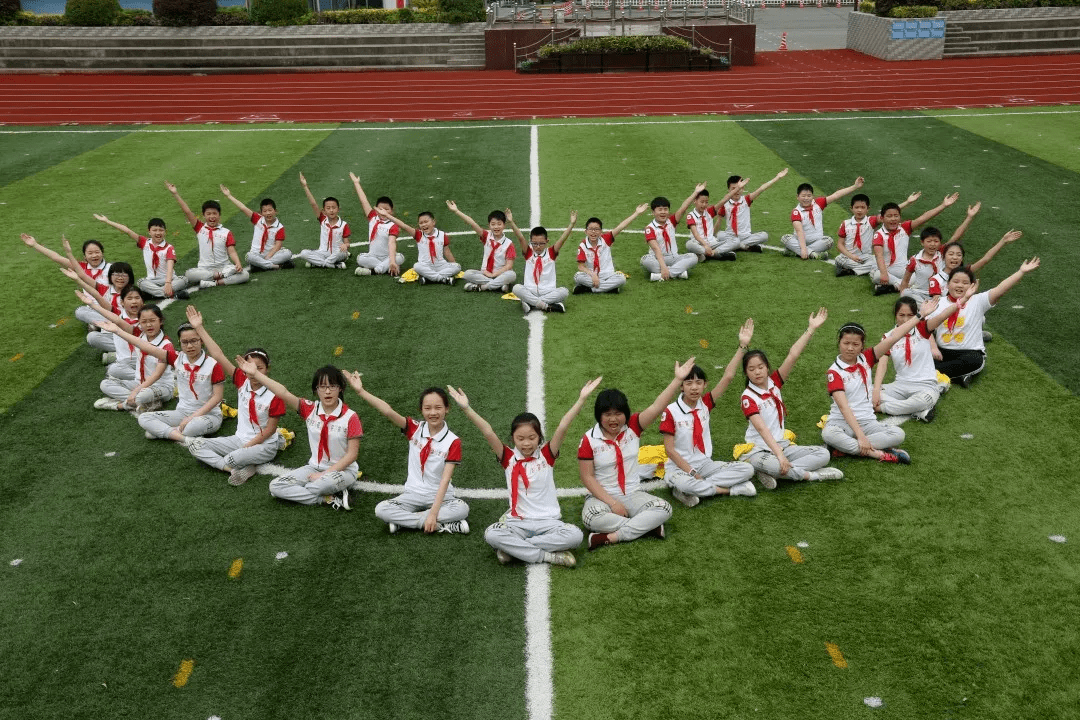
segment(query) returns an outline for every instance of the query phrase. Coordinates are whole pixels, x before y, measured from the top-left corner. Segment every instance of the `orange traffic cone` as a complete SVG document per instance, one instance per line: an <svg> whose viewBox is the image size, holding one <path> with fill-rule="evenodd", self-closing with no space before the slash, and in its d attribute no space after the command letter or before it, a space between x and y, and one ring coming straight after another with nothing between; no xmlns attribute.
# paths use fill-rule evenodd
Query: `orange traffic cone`
<svg viewBox="0 0 1080 720"><path fill-rule="evenodd" d="M787 33L786 31L782 33L781 41L780 45L778 49L780 51L788 51L787 37Z"/></svg>

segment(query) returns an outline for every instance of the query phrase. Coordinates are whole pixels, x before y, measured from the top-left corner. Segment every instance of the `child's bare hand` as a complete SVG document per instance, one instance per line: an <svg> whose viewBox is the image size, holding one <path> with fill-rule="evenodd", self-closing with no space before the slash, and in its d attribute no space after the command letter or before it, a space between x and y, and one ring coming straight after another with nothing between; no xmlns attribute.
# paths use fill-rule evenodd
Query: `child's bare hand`
<svg viewBox="0 0 1080 720"><path fill-rule="evenodd" d="M234 362L235 366L239 368L248 378L254 378L259 371L256 363L252 360L240 355L236 355Z"/></svg>
<svg viewBox="0 0 1080 720"><path fill-rule="evenodd" d="M228 188L223 184L219 184L219 188L223 195L227 198L231 198L231 194Z"/></svg>
<svg viewBox="0 0 1080 720"><path fill-rule="evenodd" d="M854 186L857 189L864 187L865 182L864 177L860 176L855 179Z"/></svg>
<svg viewBox="0 0 1080 720"><path fill-rule="evenodd" d="M424 532L429 534L435 532L438 527L438 509L433 507L426 516L423 528Z"/></svg>
<svg viewBox="0 0 1080 720"><path fill-rule="evenodd" d="M453 212L458 212L458 208L455 201L451 200L447 200L446 203L447 207Z"/></svg>
<svg viewBox="0 0 1080 720"><path fill-rule="evenodd" d="M689 374L694 365L696 358L695 356L691 356L688 360L680 365L679 363L675 363L674 374L677 379L681 381L685 379Z"/></svg>
<svg viewBox="0 0 1080 720"><path fill-rule="evenodd" d="M1041 262L1039 257L1036 256L1031 259L1024 262L1019 270L1025 274L1039 267Z"/></svg>
<svg viewBox="0 0 1080 720"><path fill-rule="evenodd" d="M741 327L738 334L738 338L740 346L748 346L752 339L754 330L754 321L752 318L748 318Z"/></svg>
<svg viewBox="0 0 1080 720"><path fill-rule="evenodd" d="M306 188L307 186L307 181L302 171L299 174L299 178L302 185Z"/></svg>
<svg viewBox="0 0 1080 720"><path fill-rule="evenodd" d="M29 247L33 247L36 243L36 239L32 236L23 232L20 236L21 240Z"/></svg>
<svg viewBox="0 0 1080 720"><path fill-rule="evenodd" d="M101 320L95 321L95 325L96 325L103 330L115 333L119 330L118 326L114 323L108 320Z"/></svg>
<svg viewBox="0 0 1080 720"><path fill-rule="evenodd" d="M1022 231L1016 230L1009 230L1002 238L1002 242L1007 243L1013 242L1018 239L1023 235Z"/></svg>
<svg viewBox="0 0 1080 720"><path fill-rule="evenodd" d="M924 318L927 317L935 312L939 304L940 300L938 295L927 300L920 308L920 313Z"/></svg>
<svg viewBox="0 0 1080 720"><path fill-rule="evenodd" d="M777 172L776 179L779 179L785 177L788 173L789 172L789 168L784 168L783 170L778 173Z"/></svg>
<svg viewBox="0 0 1080 720"><path fill-rule="evenodd" d="M362 373L355 369L354 371L347 371L343 373L347 382L350 386L357 394L361 394L363 390L362 379L361 381Z"/></svg>
<svg viewBox="0 0 1080 720"><path fill-rule="evenodd" d="M63 274L69 278L69 279L77 281L78 280L78 276L76 272L70 268L65 267L61 267L60 270Z"/></svg>
<svg viewBox="0 0 1080 720"><path fill-rule="evenodd" d="M578 211L574 210L571 210L570 215L570 224L572 228L576 224L578 216Z"/></svg>
<svg viewBox="0 0 1080 720"><path fill-rule="evenodd" d="M393 277L398 277L400 274L400 269L399 265L395 262L391 262L389 268L389 274Z"/></svg>
<svg viewBox="0 0 1080 720"><path fill-rule="evenodd" d="M589 396L599 385L604 377L601 375L590 381L585 384L579 394L579 398L583 400Z"/></svg>
<svg viewBox="0 0 1080 720"><path fill-rule="evenodd" d="M649 203L642 203L636 207L635 212L638 214L645 212L649 209Z"/></svg>
<svg viewBox="0 0 1080 720"><path fill-rule="evenodd" d="M359 184L360 181L358 176L353 172L349 172L349 176L351 180L354 184Z"/></svg>
<svg viewBox="0 0 1080 720"><path fill-rule="evenodd" d="M514 220L513 219L513 214L510 208L505 208L504 213L506 216L508 223L513 224Z"/></svg>
<svg viewBox="0 0 1080 720"><path fill-rule="evenodd" d="M203 325L203 319L200 311L198 311L194 305L188 305L186 309L186 313L188 321L192 326L197 329Z"/></svg>
<svg viewBox="0 0 1080 720"><path fill-rule="evenodd" d="M977 201L975 204L968 206L967 211L967 217L973 217L978 214L981 209L981 201Z"/></svg>
<svg viewBox="0 0 1080 720"><path fill-rule="evenodd" d="M959 196L958 192L946 196L943 200L942 205L946 207L950 206L956 202Z"/></svg>
<svg viewBox="0 0 1080 720"><path fill-rule="evenodd" d="M175 184L173 184L166 180L164 184L167 190L171 193L175 194L177 193L177 189Z"/></svg>
<svg viewBox="0 0 1080 720"><path fill-rule="evenodd" d="M909 205L917 201L921 196L921 191L915 191L908 196L907 201Z"/></svg>
<svg viewBox="0 0 1080 720"><path fill-rule="evenodd" d="M814 330L818 329L826 322L828 315L827 308L823 306L816 312L811 314L808 323L810 328Z"/></svg>
<svg viewBox="0 0 1080 720"><path fill-rule="evenodd" d="M702 191L706 189L707 182L699 182L695 187L694 195L696 195Z"/></svg>
<svg viewBox="0 0 1080 720"><path fill-rule="evenodd" d="M108 222L108 218L102 214L98 214L96 213L92 215L96 220L107 223Z"/></svg>
<svg viewBox="0 0 1080 720"><path fill-rule="evenodd" d="M737 186L740 190L744 189L751 179L748 177L744 177L737 182ZM787 171L785 169L784 173L785 175Z"/></svg>
<svg viewBox="0 0 1080 720"><path fill-rule="evenodd" d="M461 388L455 388L448 385L447 388L448 393L457 405L463 409L469 409L469 400L467 396Z"/></svg>

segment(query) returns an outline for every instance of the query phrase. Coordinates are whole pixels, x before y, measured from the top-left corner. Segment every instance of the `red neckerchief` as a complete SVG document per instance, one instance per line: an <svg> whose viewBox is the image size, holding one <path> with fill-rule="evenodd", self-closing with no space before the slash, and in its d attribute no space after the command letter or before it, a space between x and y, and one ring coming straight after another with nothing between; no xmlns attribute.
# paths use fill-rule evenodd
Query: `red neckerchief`
<svg viewBox="0 0 1080 720"><path fill-rule="evenodd" d="M693 432L692 439L693 447L699 450L700 452L705 453L705 449L703 435L703 426L698 414L698 408L694 408L691 412L693 416Z"/></svg>
<svg viewBox="0 0 1080 720"><path fill-rule="evenodd" d="M210 227L209 225L205 225L208 233L208 240L212 256L214 252L215 242L214 234L215 228Z"/></svg>
<svg viewBox="0 0 1080 720"><path fill-rule="evenodd" d="M739 200L731 200L732 204L732 209L729 218L730 227L732 234L738 235L738 214Z"/></svg>
<svg viewBox="0 0 1080 720"><path fill-rule="evenodd" d="M511 474L511 515L518 518L522 517L517 513L518 489L519 481L527 491L529 487L529 483L524 463L530 462L537 459L531 456L517 460Z"/></svg>
<svg viewBox="0 0 1080 720"><path fill-rule="evenodd" d="M104 272L104 261L96 268L91 268L88 263L83 263L87 275L96 282L101 278Z"/></svg>
<svg viewBox="0 0 1080 720"><path fill-rule="evenodd" d="M436 260L437 256L435 244L436 233L430 234L432 235L425 236L428 242L428 245L430 260L433 264Z"/></svg>
<svg viewBox="0 0 1080 720"><path fill-rule="evenodd" d="M895 240L895 236L902 228L898 225L896 229L890 232L886 227L885 229L891 261L895 261L896 257Z"/></svg>
<svg viewBox="0 0 1080 720"><path fill-rule="evenodd" d="M609 440L604 437L600 437L604 442L614 448L617 471L617 479L621 493L625 495L626 489L625 485L626 481L622 450L619 443L624 433L620 433L614 440Z"/></svg>
<svg viewBox="0 0 1080 720"><path fill-rule="evenodd" d="M341 403L341 411L336 415L325 415L318 412L318 417L323 421L317 453L317 459L321 464L324 454L328 462L330 458L329 439L329 425L333 422L340 418L348 411L348 407L343 403Z"/></svg>
<svg viewBox="0 0 1080 720"><path fill-rule="evenodd" d="M916 256L916 261L925 264L930 265L932 270L932 274L936 275L937 271L937 266L936 262L937 258L936 255L929 260L922 259L922 253Z"/></svg>
<svg viewBox="0 0 1080 720"><path fill-rule="evenodd" d="M152 240L149 241L151 253L151 265L152 271L156 276L159 266L159 252L164 251L165 247L164 245L160 246L155 245Z"/></svg>
<svg viewBox="0 0 1080 720"><path fill-rule="evenodd" d="M542 270L542 255L534 253L535 258L535 262L533 270L533 274L534 284L539 286Z"/></svg>
<svg viewBox="0 0 1080 720"><path fill-rule="evenodd" d="M430 455L433 438L429 436L419 453L419 457L421 473L423 474L427 461Z"/></svg>
<svg viewBox="0 0 1080 720"><path fill-rule="evenodd" d="M847 367L842 368L850 373L854 373L857 369L861 376L864 386L867 384L867 375L866 370L857 360L854 365Z"/></svg>
<svg viewBox="0 0 1080 720"><path fill-rule="evenodd" d="M493 235L489 232L491 243L491 247L486 266L486 271L490 273L494 271L495 256L498 244Z"/></svg>
<svg viewBox="0 0 1080 720"><path fill-rule="evenodd" d="M805 210L806 215L810 222L810 226L815 226L814 219L814 208L817 204L813 201L808 209L807 207Z"/></svg>
<svg viewBox="0 0 1080 720"><path fill-rule="evenodd" d="M861 250L862 250L861 235L861 227L862 221L857 220L853 220L855 226L853 242L854 246Z"/></svg>
<svg viewBox="0 0 1080 720"><path fill-rule="evenodd" d="M197 401L199 398L194 386L197 373L205 360L205 353L201 357L203 358L202 362L197 363L193 365L189 365L186 359L183 363L183 369L189 373L189 388Z"/></svg>
<svg viewBox="0 0 1080 720"><path fill-rule="evenodd" d="M664 254L670 254L671 248L671 239L668 230L668 224L666 221L663 226L662 230L664 241Z"/></svg>
<svg viewBox="0 0 1080 720"><path fill-rule="evenodd" d="M265 218L261 222L263 229L263 233L261 238L260 243L259 253L261 254L265 249L268 240L269 234L269 227L265 221Z"/></svg>
<svg viewBox="0 0 1080 720"><path fill-rule="evenodd" d="M249 383L249 401L248 405L249 421L252 425L256 427L261 431L262 429L260 423L258 422L258 418L255 400L256 391L250 386L250 380Z"/></svg>
<svg viewBox="0 0 1080 720"><path fill-rule="evenodd" d="M786 419L786 408L779 394L769 390L760 396L764 399L771 399L776 407L781 427L783 427Z"/></svg>
<svg viewBox="0 0 1080 720"><path fill-rule="evenodd" d="M946 321L946 325L950 333L953 332L960 313L966 306L966 303L962 303L958 300L953 300L956 304L956 308Z"/></svg>
<svg viewBox="0 0 1080 720"><path fill-rule="evenodd" d="M326 226L328 231L327 240L327 252L332 254L334 252L333 247L333 232L336 227L338 227L338 224L332 225L329 224L329 220L330 219L326 218Z"/></svg>

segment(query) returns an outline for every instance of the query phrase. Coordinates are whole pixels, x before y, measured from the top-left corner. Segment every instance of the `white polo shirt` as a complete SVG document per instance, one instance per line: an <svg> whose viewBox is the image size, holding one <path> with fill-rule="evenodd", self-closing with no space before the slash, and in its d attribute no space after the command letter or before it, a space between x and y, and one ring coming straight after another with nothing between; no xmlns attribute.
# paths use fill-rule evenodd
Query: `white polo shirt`
<svg viewBox="0 0 1080 720"><path fill-rule="evenodd" d="M605 232L600 237L595 247L590 244L587 236L579 245L576 259L578 263L582 263L591 270L601 276L613 274L615 270L610 248L615 239L611 232Z"/></svg>
<svg viewBox="0 0 1080 720"><path fill-rule="evenodd" d="M666 257L671 256L678 255L679 251L675 231L677 227L677 221L670 215L662 227L655 219L646 227L644 234L644 238L647 243L652 240L656 241L662 255Z"/></svg>
<svg viewBox="0 0 1080 720"><path fill-rule="evenodd" d="M329 254L335 254L343 249L345 239L351 237L351 229L347 222L339 216L335 223L331 224L329 220L324 214L320 213L318 220L320 224L320 241L319 250Z"/></svg>
<svg viewBox="0 0 1080 720"><path fill-rule="evenodd" d="M538 293L556 288L556 260L558 253L550 246L544 249L538 256L531 247L526 248L525 255L525 267L523 283L526 287L535 288Z"/></svg>
<svg viewBox="0 0 1080 720"><path fill-rule="evenodd" d="M398 237L400 228L391 220L382 220L377 211L373 209L368 213L369 233L369 253L381 259L389 258L389 240L391 236Z"/></svg>
<svg viewBox="0 0 1080 720"><path fill-rule="evenodd" d="M853 216L842 223L838 230L838 237L844 239L849 252L863 259L869 258L872 254L872 245L875 232L880 223L878 216L867 216L860 220L856 220Z"/></svg>
<svg viewBox="0 0 1080 720"><path fill-rule="evenodd" d="M823 210L827 204L827 197L818 197L813 199L809 208L803 208L800 203L794 208L790 218L792 222L801 222L806 242L813 242L823 237Z"/></svg>
<svg viewBox="0 0 1080 720"><path fill-rule="evenodd" d="M143 256L147 277L162 281L166 281L167 265L167 260L176 260L175 248L167 242L157 246L148 238L144 236L139 236L136 246L143 251Z"/></svg>
<svg viewBox="0 0 1080 720"><path fill-rule="evenodd" d="M860 422L874 419L875 415L872 402L873 368L877 360L873 347L861 352L854 365L846 365L838 356L827 372L827 389L830 395L838 391L844 391L849 406L856 420ZM846 422L834 399L828 419L829 422Z"/></svg>
<svg viewBox="0 0 1080 720"><path fill-rule="evenodd" d="M930 334L925 321L921 321L906 335L894 344L885 354L891 356L895 369L895 380L899 383L937 385L936 372L931 346Z"/></svg>
<svg viewBox="0 0 1080 720"><path fill-rule="evenodd" d="M417 244L418 262L429 264L434 264L444 259L443 250L450 245L450 238L441 230L435 229L431 235L426 235L418 229L414 232L414 238Z"/></svg>
<svg viewBox="0 0 1080 720"><path fill-rule="evenodd" d="M740 238L746 238L752 233L751 228L750 206L753 201L745 194L736 199L730 199L724 203L719 214L727 218L727 231Z"/></svg>
<svg viewBox="0 0 1080 720"><path fill-rule="evenodd" d="M688 407L681 394L661 413L659 427L660 433L674 436L674 448L685 461L695 468L704 460L710 460L712 456L712 447L710 423L710 414L714 406L711 394L706 391L694 408ZM693 438L694 421L695 413L702 428L702 443L704 450L694 446ZM675 472L679 467L669 458L665 466L668 472Z"/></svg>
<svg viewBox="0 0 1080 720"><path fill-rule="evenodd" d="M418 423L411 418L406 418L406 426L401 430L409 442L408 473L405 487L406 491L433 501L441 484L444 467L447 463L454 464L461 462L461 440L445 425L433 436L426 421ZM444 500L452 499L455 492L451 483L444 494Z"/></svg>
<svg viewBox="0 0 1080 720"><path fill-rule="evenodd" d="M212 228L201 221L197 221L194 227L199 247L199 256L198 267L203 268L216 268L231 263L228 254L227 248L235 245L235 240L231 232L226 228L220 225Z"/></svg>
<svg viewBox="0 0 1080 720"><path fill-rule="evenodd" d="M510 515L515 518L525 520L562 519L553 476L553 466L557 458L552 452L549 444L545 443L530 456L526 458L517 450L504 445L500 463L504 469L508 489L510 493Z"/></svg>
<svg viewBox="0 0 1080 720"><path fill-rule="evenodd" d="M298 414L305 420L311 454L308 464L323 472L346 454L349 440L364 436L359 416L340 400L333 411L328 414L323 414L321 403L302 398L299 402ZM320 456L320 442L324 424L328 426L326 451ZM341 471L354 476L358 469L358 463L354 461Z"/></svg>
<svg viewBox="0 0 1080 720"><path fill-rule="evenodd" d="M177 353L171 344L166 348L168 363L174 367L179 399L175 410L189 414L196 411L209 400L213 392L213 385L224 382L225 378L223 369L215 360L204 351L194 361L190 361L185 353ZM220 415L220 405L206 413Z"/></svg>
<svg viewBox="0 0 1080 720"><path fill-rule="evenodd" d="M598 424L585 433L579 445L577 456L579 460L593 460L595 478L609 494L617 497L628 496L639 490L638 455L642 430L637 413L634 413L614 440L607 440ZM622 460L623 483L620 487L617 461L618 457Z"/></svg>
<svg viewBox="0 0 1080 720"><path fill-rule="evenodd" d="M280 219L276 218L272 224L268 224L263 216L259 213L253 212L250 219L254 227L251 249L252 252L262 255L276 243L285 239L285 231Z"/></svg>
<svg viewBox="0 0 1080 720"><path fill-rule="evenodd" d="M690 211L686 217L686 224L693 234L692 228L696 227L701 234L703 240L708 241L715 236L714 219L717 215L717 211L714 206L708 205L704 213L699 213L696 208Z"/></svg>
<svg viewBox="0 0 1080 720"><path fill-rule="evenodd" d="M238 408L236 437L246 443L261 433L272 417L283 417L286 413L286 407L283 400L272 393L264 385L256 391L252 390L250 381L241 369L235 368L232 380L238 391L237 398Z"/></svg>
<svg viewBox="0 0 1080 720"><path fill-rule="evenodd" d="M744 416L748 419L758 414L764 422L769 433L774 441L780 441L784 439L786 411L780 390L784 383L777 369L766 380L766 387L762 388L751 383L747 385L741 397L741 405ZM752 423L748 423L748 427L745 434L745 442L760 447L767 447L767 443Z"/></svg>
<svg viewBox="0 0 1080 720"><path fill-rule="evenodd" d="M884 260L888 272L892 275L902 276L904 271L912 228L911 221L904 221L899 224L895 230L890 231L884 226L880 227L875 233L873 241L873 247L884 247Z"/></svg>
<svg viewBox="0 0 1080 720"><path fill-rule="evenodd" d="M963 306L958 306L952 315L936 328L936 334L939 345L942 349L957 350L975 350L986 351L982 336L982 330L986 312L993 307L989 298L989 290L973 295ZM942 314L948 305L946 304L938 308L930 317Z"/></svg>

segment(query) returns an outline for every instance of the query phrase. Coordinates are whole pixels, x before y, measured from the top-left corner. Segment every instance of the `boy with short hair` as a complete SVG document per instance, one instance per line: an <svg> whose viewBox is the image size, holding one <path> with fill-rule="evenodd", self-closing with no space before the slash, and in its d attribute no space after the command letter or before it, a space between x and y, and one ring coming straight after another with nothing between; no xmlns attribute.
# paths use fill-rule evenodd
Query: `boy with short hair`
<svg viewBox="0 0 1080 720"><path fill-rule="evenodd" d="M866 194L858 193L851 198L852 217L844 221L838 229L837 255L835 259L835 277L870 274L875 263L872 250L872 244L874 233L882 221L879 215L868 216L870 199ZM916 201L921 195L921 191L915 191L899 206L902 210Z"/></svg>
<svg viewBox="0 0 1080 720"><path fill-rule="evenodd" d="M727 230L717 232L717 241L732 250L762 253L761 247L768 239L768 232L751 232L750 206L758 196L788 174L789 169L785 168L772 178L744 197L742 192L749 179L734 174L726 180L730 196L721 206L720 215L727 218Z"/></svg>
<svg viewBox="0 0 1080 720"><path fill-rule="evenodd" d="M216 200L208 200L203 203L201 209L203 220L198 219L178 192L175 185L166 181L165 186L177 201L187 221L195 232L199 248L199 259L197 267L189 269L184 275L189 286L198 283L200 288L205 289L221 285L232 285L244 283L249 280L249 273L244 270L235 249L235 240L231 232L220 224L221 212L221 205Z"/></svg>
<svg viewBox="0 0 1080 720"><path fill-rule="evenodd" d="M586 221L586 237L579 245L577 259L578 272L574 276L574 294L591 293L618 293L626 281L626 276L615 270L610 249L617 235L621 232L641 214L650 208L647 203L641 203L634 212L620 223L611 232L603 233L601 220L593 216Z"/></svg>
<svg viewBox="0 0 1080 720"><path fill-rule="evenodd" d="M563 302L569 294L568 289L556 286L556 260L562 246L573 231L577 218L577 210L572 210L570 214L570 222L558 240L549 248L547 230L541 226L532 228L528 245L522 242L522 253L525 259L523 282L513 286L513 292L521 302L523 312L527 314L534 308L547 312L565 313L566 309Z"/></svg>
<svg viewBox="0 0 1080 720"><path fill-rule="evenodd" d="M520 228L513 223L513 216L509 207L505 211L493 210L488 216L488 230L484 229L472 218L461 211L453 200L446 200L447 207L475 231L483 247L483 256L480 269L469 269L463 273L464 287L465 291L484 291L509 292L517 276L513 269L516 252L513 240L505 235L506 223L510 223L519 242L524 246L525 240Z"/></svg>
<svg viewBox="0 0 1080 720"><path fill-rule="evenodd" d="M299 177L309 203L320 225L320 239L318 248L312 250L304 249L297 255L306 261L307 267L320 267L345 269L349 253L351 229L346 221L339 216L340 206L338 199L330 195L324 199L321 207L316 201L308 186L305 176L301 171Z"/></svg>
<svg viewBox="0 0 1080 720"><path fill-rule="evenodd" d="M225 197L249 217L254 227L251 248L245 258L252 270L262 270L266 271L293 267L291 251L283 248L283 242L285 238L285 230L277 216L276 203L270 198L263 198L260 203L260 211L256 213L232 195L227 187L221 183L220 189Z"/></svg>
<svg viewBox="0 0 1080 720"><path fill-rule="evenodd" d="M355 172L349 174L368 221L369 229L368 237L369 241L367 253L358 253L356 275L363 276L374 274L389 274L396 277L400 274L400 267L405 261L404 255L398 252L396 244L399 232L398 227L392 221L384 219L376 209L372 207ZM389 213L393 212L394 206L392 200L387 196L380 196L376 201L375 206Z"/></svg>
<svg viewBox="0 0 1080 720"><path fill-rule="evenodd" d="M188 283L183 276L176 276L175 271L176 256L174 247L166 239L166 224L162 218L151 218L148 222L147 236L142 236L123 224L115 222L100 214L93 214L96 219L131 237L142 251L146 272L146 277L138 281L137 285L144 294L157 298L188 298L184 289Z"/></svg>
<svg viewBox="0 0 1080 720"><path fill-rule="evenodd" d="M898 291L907 264L910 233L934 217L957 200L959 193L954 193L945 197L942 203L910 221L901 221L901 209L897 203L887 203L882 207L881 218L882 225L875 233L873 243L875 262L870 274L875 285L874 294L881 295Z"/></svg>
<svg viewBox="0 0 1080 720"><path fill-rule="evenodd" d="M782 236L785 255L799 257L803 259L828 259L828 250L833 244L833 238L823 235L823 210L829 204L863 187L864 179L860 175L851 186L839 189L830 195L815 198L813 186L808 183L801 183L797 189L798 203L791 213L793 232Z"/></svg>
<svg viewBox="0 0 1080 720"><path fill-rule="evenodd" d="M710 195L708 189L702 189L695 197L690 210L685 219L687 226L691 233L691 238L686 241L686 249L696 255L700 264L710 258L725 261L733 261L737 259L734 251L739 245L738 238L729 237L721 240L721 233L714 230L714 219L723 212L724 205L732 198L736 190L729 189L728 193L714 205L710 205Z"/></svg>
<svg viewBox="0 0 1080 720"><path fill-rule="evenodd" d="M450 249L450 239L445 232L436 228L435 216L429 211L423 211L417 215L418 228L414 228L387 212L384 208L376 206L376 210L380 218L392 222L414 238L416 242L418 257L412 268L419 276L419 284L438 283L452 285L456 276L461 270L461 266L456 261Z"/></svg>
<svg viewBox="0 0 1080 720"><path fill-rule="evenodd" d="M943 241L941 232L937 227L928 226L921 231L920 236L921 251L911 256L906 266L904 275L898 289L900 295L914 298L920 303L926 302L930 297L929 280L936 275L943 264L939 250Z"/></svg>
<svg viewBox="0 0 1080 720"><path fill-rule="evenodd" d="M653 219L645 230L645 240L650 248L650 252L641 257L641 264L649 274L650 280L658 282L675 278L688 279L688 270L698 263L698 257L693 253L679 254L675 232L679 218L684 216L688 208L701 191L705 190L706 183L699 183L674 214L670 213L670 201L664 196L656 197L650 204L653 214Z"/></svg>

